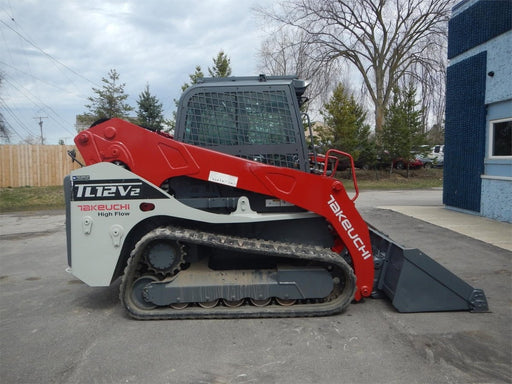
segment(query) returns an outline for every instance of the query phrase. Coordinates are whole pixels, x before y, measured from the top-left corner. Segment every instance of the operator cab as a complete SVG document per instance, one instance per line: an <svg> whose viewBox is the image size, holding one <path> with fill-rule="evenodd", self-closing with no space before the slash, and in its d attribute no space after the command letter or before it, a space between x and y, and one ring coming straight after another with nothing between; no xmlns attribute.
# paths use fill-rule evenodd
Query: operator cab
<svg viewBox="0 0 512 384"><path fill-rule="evenodd" d="M307 86L306 82L294 76L260 76L249 77L205 78L185 91L180 99L174 136L176 140L255 161L273 165L309 171L309 161L301 116L300 107L307 99L303 96Z"/></svg>

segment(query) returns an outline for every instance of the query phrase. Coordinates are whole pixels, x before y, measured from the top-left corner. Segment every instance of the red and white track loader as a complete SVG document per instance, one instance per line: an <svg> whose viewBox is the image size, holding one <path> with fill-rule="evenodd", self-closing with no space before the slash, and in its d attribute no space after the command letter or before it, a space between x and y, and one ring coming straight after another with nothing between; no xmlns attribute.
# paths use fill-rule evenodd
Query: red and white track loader
<svg viewBox="0 0 512 384"><path fill-rule="evenodd" d="M483 291L472 287L418 250L403 248L365 223L353 204L358 194L355 176L356 194L351 199L333 171L344 156L354 165L350 155L333 149L328 152L322 169L310 164L300 110L306 84L295 77L258 77L207 79L187 89L180 99L174 136L152 131L116 118L96 124L76 136L75 143L87 165L65 177L68 264L73 275L91 286L108 286L121 277L121 301L130 315L138 319L158 319L323 316L342 312L353 300L386 295L400 312L461 310L487 311L487 302Z"/></svg>

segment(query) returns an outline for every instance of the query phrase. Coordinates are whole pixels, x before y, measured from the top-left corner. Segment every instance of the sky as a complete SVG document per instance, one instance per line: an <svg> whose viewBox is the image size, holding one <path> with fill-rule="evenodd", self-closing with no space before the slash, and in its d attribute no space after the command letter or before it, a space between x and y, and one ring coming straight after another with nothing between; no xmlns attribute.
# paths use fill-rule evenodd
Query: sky
<svg viewBox="0 0 512 384"><path fill-rule="evenodd" d="M75 115L87 112L88 97L95 96L92 88L102 88L101 79L108 77L109 69L116 69L128 95L128 103L136 109L139 95L148 83L151 92L164 105L164 118L171 118L175 107L174 100L180 97L182 87L198 64L206 75L219 51L223 50L231 60L232 76L258 75L258 50L268 33L262 21L253 11L253 7L271 5L273 0L138 0L120 1L94 0L0 0L0 71L4 74L0 92L0 109L11 129L11 143L18 143L30 137L40 140L40 121L43 121L43 135L46 144L58 144L60 140L72 145L75 134Z"/></svg>

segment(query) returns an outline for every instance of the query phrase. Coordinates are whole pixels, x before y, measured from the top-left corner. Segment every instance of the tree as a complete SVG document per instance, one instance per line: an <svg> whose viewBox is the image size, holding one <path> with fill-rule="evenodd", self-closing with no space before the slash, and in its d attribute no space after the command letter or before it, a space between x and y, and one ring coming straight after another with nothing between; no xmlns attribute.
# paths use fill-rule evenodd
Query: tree
<svg viewBox="0 0 512 384"><path fill-rule="evenodd" d="M308 36L303 32L293 33L291 30L281 29L263 41L259 51L259 63L258 68L261 73L278 76L291 75L297 75L299 78L311 81L306 92L309 102L307 106L316 105L321 106L327 102L329 94L332 92L333 88L332 84L336 84L335 77L337 70L336 66L332 63L324 64L314 59L311 53L311 46L307 40Z"/></svg>
<svg viewBox="0 0 512 384"><path fill-rule="evenodd" d="M353 94L349 93L344 85L340 82L336 87L329 101L325 105L321 113L325 120L326 126L321 131L320 135L327 139L334 148L350 153L357 161L363 147L363 142L367 142L370 128L365 122L366 118L366 113L364 109L355 99Z"/></svg>
<svg viewBox="0 0 512 384"><path fill-rule="evenodd" d="M384 123L384 113L392 95L392 91L401 77L421 67L432 72L440 66L431 53L438 49L446 35L446 28L452 1L439 0L291 0L281 3L280 11L268 11L260 8L260 13L283 25L302 32L308 37L305 41L312 47L311 51L317 61L328 63L342 59L356 69L374 105L376 130L380 132Z"/></svg>
<svg viewBox="0 0 512 384"><path fill-rule="evenodd" d="M430 144L435 145L440 144L444 144L444 126L440 124L434 124L431 129L427 132L427 137Z"/></svg>
<svg viewBox="0 0 512 384"><path fill-rule="evenodd" d="M30 134L20 141L20 144L35 145L41 144L41 142L40 137L36 136L34 136L31 134Z"/></svg>
<svg viewBox="0 0 512 384"><path fill-rule="evenodd" d="M195 72L189 75L190 83L184 83L181 88L182 92L183 92L189 87L192 85L197 84L203 77L204 79L204 75L200 66L201 65L197 65L195 68ZM175 100L176 105L178 104L178 100Z"/></svg>
<svg viewBox="0 0 512 384"><path fill-rule="evenodd" d="M196 65L194 73L193 73L189 75L190 83L190 84L186 82L181 86L181 91L183 92L187 89L192 85L197 84L204 76L200 65ZM172 112L172 117L170 120L166 121L166 124L170 127L169 131L173 131L175 127L176 121L176 110ZM177 109L179 105L179 99L174 99L174 102Z"/></svg>
<svg viewBox="0 0 512 384"><path fill-rule="evenodd" d="M142 126L149 129L156 131L162 130L165 121L163 115L163 105L159 101L155 95L151 95L148 84L147 83L144 91L140 93L139 98L137 102L138 106L137 115L138 123Z"/></svg>
<svg viewBox="0 0 512 384"><path fill-rule="evenodd" d="M229 77L232 72L230 65L230 60L222 50L218 53L217 57L212 59L214 64L213 68L208 68L209 75L212 77Z"/></svg>
<svg viewBox="0 0 512 384"><path fill-rule="evenodd" d="M0 142L6 141L4 142L8 143L10 142L10 138L9 133L7 126L7 122L6 122L2 113L0 111Z"/></svg>
<svg viewBox="0 0 512 384"><path fill-rule="evenodd" d="M11 142L10 141L10 137L9 132L8 125L1 111L0 112L0 141L4 141L7 143ZM0 72L0 87L1 89L3 79L3 75L4 76L2 72ZM3 104L3 99L2 101L2 106Z"/></svg>
<svg viewBox="0 0 512 384"><path fill-rule="evenodd" d="M422 132L422 110L417 108L418 104L416 97L416 89L411 85L402 89L394 87L392 100L385 114L385 123L380 134L380 143L383 150L388 154L390 162L394 159L401 158L407 166L407 171L409 171L409 162L415 154L412 152L418 149L426 142L425 136Z"/></svg>
<svg viewBox="0 0 512 384"><path fill-rule="evenodd" d="M226 77L231 75L230 59L225 54L222 50L218 53L217 57L212 59L214 64L213 68L208 68L210 76L215 77ZM196 84L201 81L204 77L204 73L203 73L200 65L196 65L194 73L189 75L190 83L184 83L181 88L182 93L192 85ZM165 122L169 125L171 132L174 128L176 123L176 111L173 111L173 118ZM179 99L174 99L174 102L177 108L179 104Z"/></svg>
<svg viewBox="0 0 512 384"><path fill-rule="evenodd" d="M102 88L91 88L96 95L97 96L88 97L90 104L84 106L89 110L85 114L81 116L80 120L86 120L93 122L96 120L116 117L121 118L129 118L128 113L134 109L124 101L129 97L124 92L125 83L119 84L119 75L115 69L111 69L108 74L108 78L102 78L103 86Z"/></svg>

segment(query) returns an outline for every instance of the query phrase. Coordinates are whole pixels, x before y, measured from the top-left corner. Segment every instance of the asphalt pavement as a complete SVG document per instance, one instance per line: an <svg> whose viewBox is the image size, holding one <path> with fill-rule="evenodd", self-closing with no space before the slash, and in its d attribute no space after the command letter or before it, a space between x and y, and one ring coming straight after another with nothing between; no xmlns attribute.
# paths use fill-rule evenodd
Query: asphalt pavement
<svg viewBox="0 0 512 384"><path fill-rule="evenodd" d="M484 288L490 307L489 313L456 312L400 314L385 300L368 300L351 306L341 315L317 318L173 321L134 321L125 314L118 299L119 284L104 288L90 288L66 272L66 253L63 211L0 214L0 383L233 383L352 383L356 384L471 383L510 383L512 375L512 265L512 252L508 248L512 225L443 209L441 201L441 190L363 192L357 202L358 208L367 221L404 245L420 249L476 288ZM475 233L495 233L477 238Z"/></svg>

